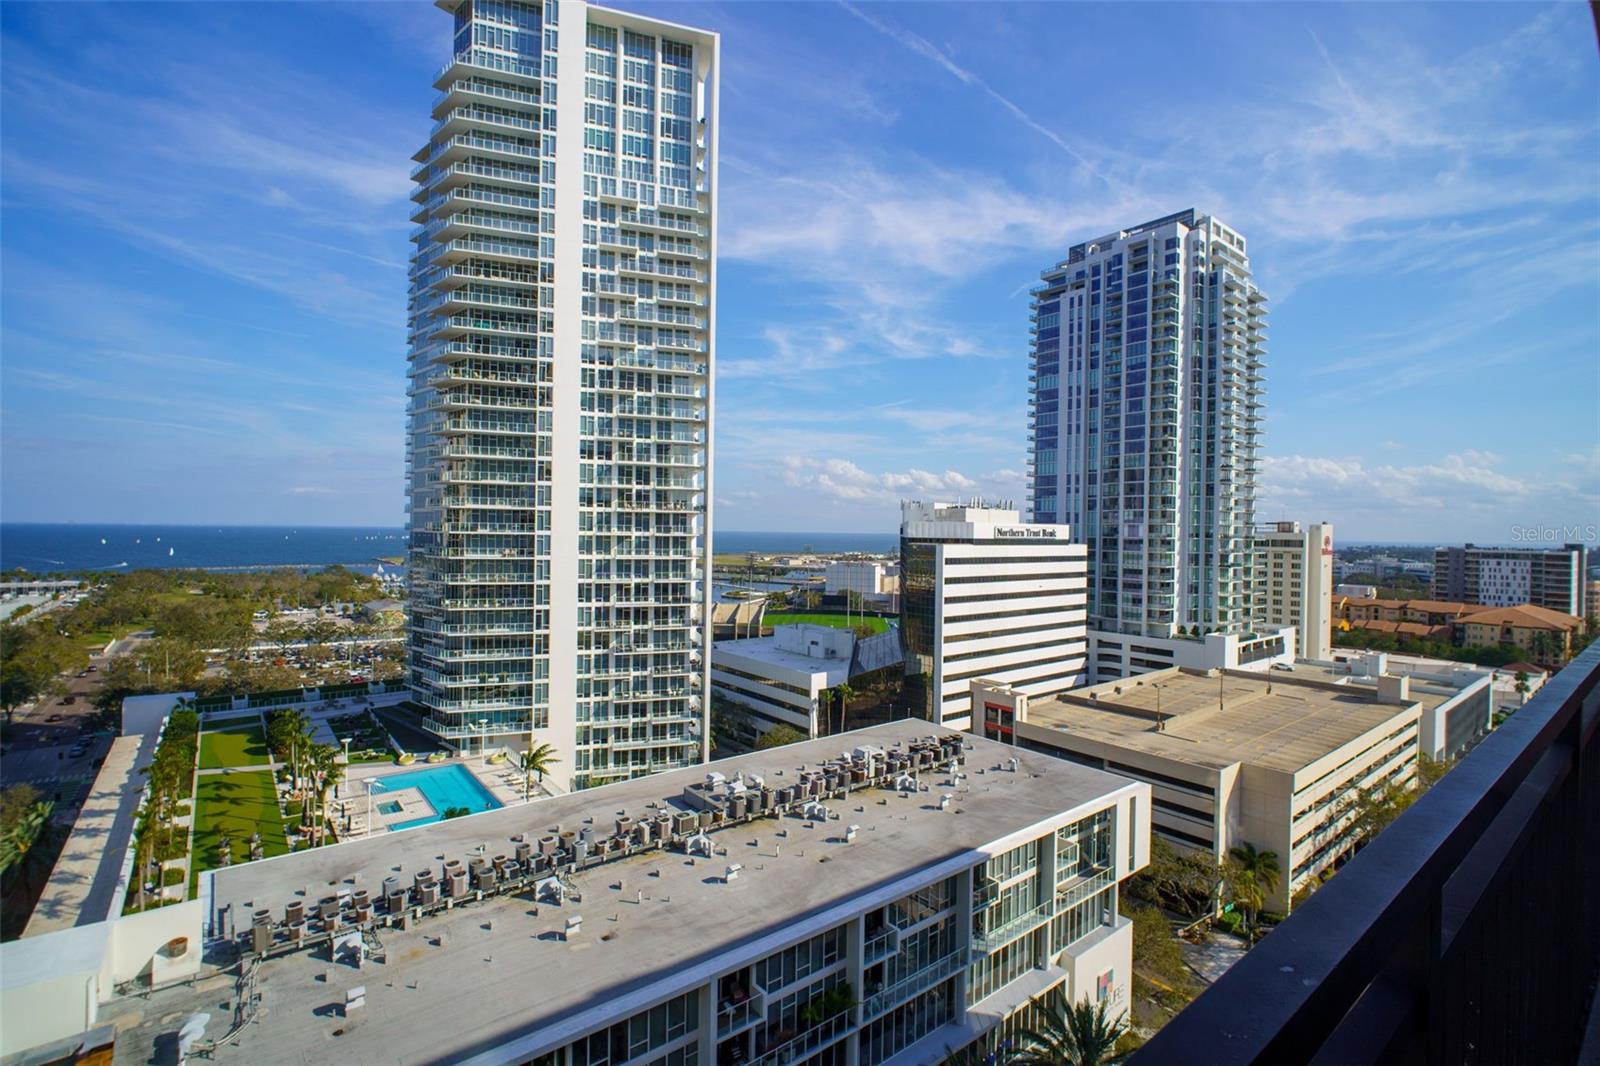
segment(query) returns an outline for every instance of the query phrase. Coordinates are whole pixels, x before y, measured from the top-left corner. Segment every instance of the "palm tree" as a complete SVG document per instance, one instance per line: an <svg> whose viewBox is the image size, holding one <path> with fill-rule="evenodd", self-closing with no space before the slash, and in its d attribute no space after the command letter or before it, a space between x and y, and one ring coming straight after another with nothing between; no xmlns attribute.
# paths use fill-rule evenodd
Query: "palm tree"
<svg viewBox="0 0 1600 1066"><path fill-rule="evenodd" d="M845 681L834 687L834 692L838 701L840 710L839 732L844 732L847 725L847 709L849 700L856 696L855 690Z"/></svg>
<svg viewBox="0 0 1600 1066"><path fill-rule="evenodd" d="M1246 906L1247 917L1258 917L1267 895L1275 890L1280 880L1281 869L1275 852L1268 850L1257 850L1253 844L1245 842L1230 848L1230 857L1237 866L1240 876L1233 878L1234 892Z"/></svg>
<svg viewBox="0 0 1600 1066"><path fill-rule="evenodd" d="M41 866L48 869L46 861L56 829L52 821L54 802L47 800L40 800L27 807L0 843L0 874L10 873L20 878L25 894L32 898L35 875Z"/></svg>
<svg viewBox="0 0 1600 1066"><path fill-rule="evenodd" d="M822 713L819 719L822 735L827 735L832 732L831 707L834 694L833 689L823 689L818 694Z"/></svg>
<svg viewBox="0 0 1600 1066"><path fill-rule="evenodd" d="M1087 996L1075 1004L1069 1002L1059 986L1050 992L1044 1002L1035 1004L1033 1024L1018 1034L1019 1049L1008 1060L1021 1066L1100 1066L1112 1052L1118 1038L1126 1028L1126 1011L1120 1011L1114 1016L1110 1016L1106 999L1093 1004Z"/></svg>
<svg viewBox="0 0 1600 1066"><path fill-rule="evenodd" d="M322 843L322 829L326 816L326 802L328 794L335 785L343 770L342 765L337 762L338 749L330 745L308 745L303 758L306 770L307 785L302 802L302 824L313 828L313 838L318 843Z"/></svg>
<svg viewBox="0 0 1600 1066"><path fill-rule="evenodd" d="M322 841L324 831L329 825L327 800L345 774L345 764L339 761L340 750L330 745L319 745L316 750L316 769L318 777L318 840Z"/></svg>
<svg viewBox="0 0 1600 1066"><path fill-rule="evenodd" d="M544 774L550 771L552 764L560 761L555 747L548 743L539 743L520 754L520 763L525 782L525 801L530 798L532 776L536 773L541 784Z"/></svg>

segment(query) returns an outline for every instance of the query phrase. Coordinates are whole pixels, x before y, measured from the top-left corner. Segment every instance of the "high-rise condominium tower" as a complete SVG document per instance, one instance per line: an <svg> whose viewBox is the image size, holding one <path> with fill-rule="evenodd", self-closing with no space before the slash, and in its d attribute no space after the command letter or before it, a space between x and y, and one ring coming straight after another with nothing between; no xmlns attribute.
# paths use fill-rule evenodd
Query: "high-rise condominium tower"
<svg viewBox="0 0 1600 1066"><path fill-rule="evenodd" d="M460 750L549 743L557 749L556 780L577 787L693 763L701 757L705 714L713 336L718 36L572 0L439 0L454 19L453 56L436 77L430 141L417 155L410 303L410 682L430 729Z"/></svg>
<svg viewBox="0 0 1600 1066"><path fill-rule="evenodd" d="M1030 398L1030 510L1033 523L1068 523L1089 547L1089 625L1096 630L1157 637L1250 631L1259 614L1252 548L1266 316L1265 298L1252 283L1244 238L1215 218L1189 210L1071 247L1067 259L1045 272L1034 294Z"/></svg>

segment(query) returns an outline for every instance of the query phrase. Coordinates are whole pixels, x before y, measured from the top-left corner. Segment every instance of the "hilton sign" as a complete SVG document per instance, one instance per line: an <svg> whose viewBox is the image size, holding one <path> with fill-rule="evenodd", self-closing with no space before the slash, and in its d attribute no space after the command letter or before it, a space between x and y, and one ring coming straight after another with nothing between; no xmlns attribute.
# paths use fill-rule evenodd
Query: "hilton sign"
<svg viewBox="0 0 1600 1066"><path fill-rule="evenodd" d="M1057 532L1056 528L1041 526L1025 526L1023 527L998 527L994 530L996 538L1017 539L1041 538L1046 539L1056 539Z"/></svg>

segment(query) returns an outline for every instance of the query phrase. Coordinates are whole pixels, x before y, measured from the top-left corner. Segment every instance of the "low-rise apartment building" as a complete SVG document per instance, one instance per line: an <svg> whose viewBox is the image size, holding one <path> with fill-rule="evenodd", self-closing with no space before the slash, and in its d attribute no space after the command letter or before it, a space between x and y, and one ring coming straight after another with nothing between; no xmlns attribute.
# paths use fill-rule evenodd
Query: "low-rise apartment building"
<svg viewBox="0 0 1600 1066"><path fill-rule="evenodd" d="M92 960L62 951L52 963L35 947L26 975L6 964L4 1054L104 1025L114 1063L145 1063L160 1046L169 1056L185 1026L204 1031L181 1047L219 1064L264 1062L531 1063L565 1066L823 1063L912 1066L986 1039L1047 989L1127 1010L1131 977L1131 923L1117 913L1118 883L1148 862L1149 786L917 721L900 721L838 737L758 752L699 769L678 771L203 874L202 899L185 906L182 951L228 961L183 974L192 980L125 998L107 985L71 983ZM51 967L62 968L76 996L58 994Z"/></svg>
<svg viewBox="0 0 1600 1066"><path fill-rule="evenodd" d="M1586 619L1530 604L1491 608L1468 603L1425 600L1392 600L1334 596L1329 607L1334 626L1342 631L1360 630L1422 640L1434 640L1471 648L1510 645L1524 649L1540 667L1559 667L1567 663L1586 627Z"/></svg>
<svg viewBox="0 0 1600 1066"><path fill-rule="evenodd" d="M1152 833L1179 847L1202 852L1220 862L1242 841L1276 853L1284 875L1266 908L1286 912L1293 893L1355 846L1353 803L1364 789L1409 783L1416 767L1424 730L1432 747L1437 736L1449 734L1451 713L1488 716L1475 702L1450 702L1458 694L1413 685L1408 677L1378 676L1369 688L1328 671L1189 671L1176 668L1095 685L1038 701L1008 686L974 682L975 733L1145 782L1152 789Z"/></svg>
<svg viewBox="0 0 1600 1066"><path fill-rule="evenodd" d="M1467 615L1455 624L1459 644L1468 648L1509 644L1525 650L1536 665L1549 668L1558 668L1566 664L1573 654L1575 641L1584 631L1585 621L1576 616L1527 604L1521 606L1496 608Z"/></svg>

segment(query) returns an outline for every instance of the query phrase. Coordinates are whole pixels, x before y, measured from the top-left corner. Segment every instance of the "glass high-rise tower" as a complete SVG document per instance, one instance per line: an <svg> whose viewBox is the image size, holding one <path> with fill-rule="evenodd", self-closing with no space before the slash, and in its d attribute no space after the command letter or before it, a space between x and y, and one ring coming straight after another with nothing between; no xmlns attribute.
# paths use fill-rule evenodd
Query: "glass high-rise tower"
<svg viewBox="0 0 1600 1066"><path fill-rule="evenodd" d="M718 36L711 33L567 0L438 0L454 21L452 56L435 78L430 140L416 155L409 353L410 683L427 727L458 750L554 744L557 782L579 787L698 762L705 742L709 586Z"/></svg>
<svg viewBox="0 0 1600 1066"><path fill-rule="evenodd" d="M1250 632L1262 618L1252 548L1266 331L1265 296L1253 285L1244 237L1216 219L1191 209L1074 246L1033 291L1030 393L1029 502L1032 522L1069 524L1088 546L1088 623L1095 630L1159 637Z"/></svg>

